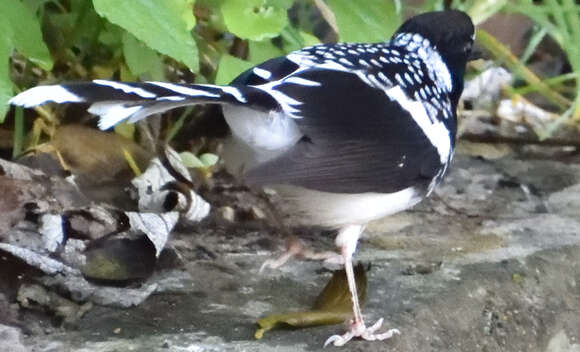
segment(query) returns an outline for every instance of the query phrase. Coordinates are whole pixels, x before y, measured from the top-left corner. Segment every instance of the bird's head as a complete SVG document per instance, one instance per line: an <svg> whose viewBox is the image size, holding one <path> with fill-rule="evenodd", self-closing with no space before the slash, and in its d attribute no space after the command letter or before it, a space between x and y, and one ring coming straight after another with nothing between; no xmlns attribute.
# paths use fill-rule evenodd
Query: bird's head
<svg viewBox="0 0 580 352"><path fill-rule="evenodd" d="M475 37L475 28L470 18L466 13L456 10L449 10L445 11L431 12L418 15L407 20L398 30L394 35L392 39L405 41L405 35L410 33L410 37L417 33L423 38L428 40L430 48L434 49L439 55L448 68L453 84L451 95L454 100L458 99L463 87L463 78L467 61L471 60L472 49Z"/></svg>
<svg viewBox="0 0 580 352"><path fill-rule="evenodd" d="M442 57L445 62L450 66L460 65L464 67L470 57L475 37L475 28L470 18L466 13L455 10L442 11L425 13L411 18L400 27L395 36L400 33L416 33L429 40L432 47L436 49Z"/></svg>

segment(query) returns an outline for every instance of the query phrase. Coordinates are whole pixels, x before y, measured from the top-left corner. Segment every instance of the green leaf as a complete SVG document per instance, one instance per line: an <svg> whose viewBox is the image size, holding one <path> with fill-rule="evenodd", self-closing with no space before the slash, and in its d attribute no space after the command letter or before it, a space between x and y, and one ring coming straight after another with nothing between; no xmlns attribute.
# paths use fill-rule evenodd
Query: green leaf
<svg viewBox="0 0 580 352"><path fill-rule="evenodd" d="M122 40L124 31L118 26L112 24L108 22L106 22L98 37L99 42L109 47L113 50L117 49L122 47Z"/></svg>
<svg viewBox="0 0 580 352"><path fill-rule="evenodd" d="M298 50L304 47L309 46L320 43L319 39L312 35L305 32L299 30L291 26L288 26L282 31L281 36L283 40L283 49L287 52Z"/></svg>
<svg viewBox="0 0 580 352"><path fill-rule="evenodd" d="M485 1L476 1L467 11L472 20L475 25L481 24L489 18L500 11L508 2L507 0L489 0Z"/></svg>
<svg viewBox="0 0 580 352"><path fill-rule="evenodd" d="M125 32L122 37L123 45L123 51L126 63L133 75L149 80L154 80L161 81L165 79L163 62L159 55L153 50L137 39L129 33Z"/></svg>
<svg viewBox="0 0 580 352"><path fill-rule="evenodd" d="M210 153L203 153L199 158L199 159L203 164L205 168L207 168L213 166L218 163L219 158L217 155Z"/></svg>
<svg viewBox="0 0 580 352"><path fill-rule="evenodd" d="M227 54L221 57L216 76L215 83L218 84L228 84L235 78L240 74L254 65L251 62L245 61Z"/></svg>
<svg viewBox="0 0 580 352"><path fill-rule="evenodd" d="M206 169L216 164L219 159L217 155L209 153L202 154L199 158L192 153L187 151L186 151L179 154L183 163L187 168L191 168Z"/></svg>
<svg viewBox="0 0 580 352"><path fill-rule="evenodd" d="M229 31L241 38L259 41L278 36L282 30L288 23L288 18L287 11L292 4L292 1L278 0L224 0L222 4L221 9L225 23Z"/></svg>
<svg viewBox="0 0 580 352"><path fill-rule="evenodd" d="M342 0L327 0L328 4L334 13L338 27L340 41L351 42L376 42L388 40L400 24L401 20L396 10L396 6L394 1L379 0L366 0L362 1Z"/></svg>
<svg viewBox="0 0 580 352"><path fill-rule="evenodd" d="M125 29L154 50L171 57L185 64L193 71L198 71L199 62L197 46L192 36L191 31L196 22L193 13L193 6L194 0L165 0L161 1L155 0L122 1L116 0L93 0L96 11L111 22L120 26Z"/></svg>
<svg viewBox="0 0 580 352"><path fill-rule="evenodd" d="M269 59L284 55L284 52L280 48L276 46L269 39L264 41L249 41L249 60L254 64L258 64L263 62Z"/></svg>
<svg viewBox="0 0 580 352"><path fill-rule="evenodd" d="M134 138L135 133L136 129L136 125L133 123L129 123L125 121L123 122L118 124L114 126L114 132L130 140L133 140Z"/></svg>
<svg viewBox="0 0 580 352"><path fill-rule="evenodd" d="M184 165L188 168L204 168L204 163L192 153L187 151L179 154Z"/></svg>
<svg viewBox="0 0 580 352"><path fill-rule="evenodd" d="M11 0L10 6L6 5L2 6L2 14L0 17L2 32L2 36L7 37L10 41L13 48L17 49L20 53L45 70L51 70L53 63L49 51L44 43L39 23L34 13L19 0Z"/></svg>
<svg viewBox="0 0 580 352"><path fill-rule="evenodd" d="M99 34L103 31L104 24L108 22L97 14L91 2L86 0L71 0L71 12L62 15L68 15L72 17L74 22L63 38L69 42L64 44L66 48L74 47L83 53L80 55L93 55L94 46L98 40ZM46 27L42 27L44 31L46 36ZM48 18L52 18L55 14L51 14Z"/></svg>
<svg viewBox="0 0 580 352"><path fill-rule="evenodd" d="M5 115L8 109L8 100L13 96L12 84L10 79L9 66L9 60L11 52L11 44L7 36L0 36L0 123L4 122ZM3 27L0 21L0 29L5 33Z"/></svg>
<svg viewBox="0 0 580 352"><path fill-rule="evenodd" d="M26 6L32 11L35 12L42 8L44 5L50 2L55 1L53 0L22 0L22 3Z"/></svg>
<svg viewBox="0 0 580 352"><path fill-rule="evenodd" d="M302 31L299 32L303 40L304 45L306 46L310 46L321 43L320 42L320 40L315 36L309 33Z"/></svg>
<svg viewBox="0 0 580 352"><path fill-rule="evenodd" d="M2 14L0 18L0 60L0 124L4 120L8 107L8 101L13 93L12 83L10 78L9 67L9 61L13 49L17 49L20 53L45 70L51 70L53 63L48 50L43 41L39 23L34 13L19 0L12 0L9 5L5 4L2 8Z"/></svg>

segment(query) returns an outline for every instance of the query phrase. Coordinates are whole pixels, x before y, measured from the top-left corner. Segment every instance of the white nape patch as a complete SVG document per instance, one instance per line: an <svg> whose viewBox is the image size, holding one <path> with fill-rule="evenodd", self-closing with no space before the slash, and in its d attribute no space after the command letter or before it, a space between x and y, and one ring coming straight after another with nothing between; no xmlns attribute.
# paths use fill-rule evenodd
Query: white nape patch
<svg viewBox="0 0 580 352"><path fill-rule="evenodd" d="M390 87L387 84L380 81L372 74L369 74L367 77L374 87L376 87L380 88L384 90L386 90Z"/></svg>
<svg viewBox="0 0 580 352"><path fill-rule="evenodd" d="M204 90L191 88L181 85L163 82L155 82L151 81L147 83L161 87L174 92L188 96L195 97L209 97L216 98L220 96L217 94L210 93Z"/></svg>
<svg viewBox="0 0 580 352"><path fill-rule="evenodd" d="M397 73L396 75L395 73L395 78L399 84L400 86L405 87L406 87L406 84L401 77L399 73Z"/></svg>
<svg viewBox="0 0 580 352"><path fill-rule="evenodd" d="M404 75L405 80L410 84L414 84L414 83L411 77L408 72L405 72Z"/></svg>
<svg viewBox="0 0 580 352"><path fill-rule="evenodd" d="M17 95L9 100L9 104L20 106L27 108L43 104L48 102L63 103L73 103L86 101L81 97L77 96L66 89L62 86L58 85L50 85L46 86L38 86L27 90Z"/></svg>
<svg viewBox="0 0 580 352"><path fill-rule="evenodd" d="M408 33L401 33L392 41L393 45L401 46L416 53L426 65L428 69L430 78L435 82L442 87L444 87L447 92L451 92L453 88L451 75L447 66L436 49L431 44L427 39L421 40L421 36L418 34L413 34L412 38L413 42L409 42L412 36Z"/></svg>
<svg viewBox="0 0 580 352"><path fill-rule="evenodd" d="M253 68L253 73L259 77L263 78L263 79L267 80L271 78L272 74L271 72L261 68L257 67Z"/></svg>
<svg viewBox="0 0 580 352"><path fill-rule="evenodd" d="M292 83L304 86L321 86L321 83L315 81L302 78L301 77L291 76L291 77L284 79L284 83Z"/></svg>
<svg viewBox="0 0 580 352"><path fill-rule="evenodd" d="M449 160L451 152L451 137L448 130L442 121L437 120L432 122L427 113L424 104L418 101L412 100L406 95L400 86L396 86L384 92L394 101L398 102L403 109L407 110L413 119L419 126L431 143L437 150L442 164L446 164Z"/></svg>
<svg viewBox="0 0 580 352"><path fill-rule="evenodd" d="M352 66L353 65L352 62L347 59L343 57L338 60L338 61L343 64Z"/></svg>
<svg viewBox="0 0 580 352"><path fill-rule="evenodd" d="M379 63L376 59L372 58L370 60L371 64L372 64L377 67L380 68L384 67L382 65L382 64Z"/></svg>
<svg viewBox="0 0 580 352"><path fill-rule="evenodd" d="M87 111L100 117L98 127L102 130L106 130L112 127L131 116L143 107L139 105L129 107L123 106L123 102L113 101L105 101L92 104Z"/></svg>
<svg viewBox="0 0 580 352"><path fill-rule="evenodd" d="M433 52L431 55L431 58L426 61L429 72L433 71L435 77L441 86L445 88L447 92L451 92L453 88L452 80L451 75L446 64L442 60L438 53Z"/></svg>
<svg viewBox="0 0 580 352"><path fill-rule="evenodd" d="M359 64L368 68L372 67L371 66L369 63L362 59L359 59L358 62Z"/></svg>
<svg viewBox="0 0 580 352"><path fill-rule="evenodd" d="M391 80L381 71L379 71L377 75L378 75L379 79L380 79L386 84L391 86L392 84Z"/></svg>
<svg viewBox="0 0 580 352"><path fill-rule="evenodd" d="M421 201L423 194L417 189L410 187L394 193L373 193L351 194L322 192L289 185L274 185L266 187L272 189L285 201L281 203L281 208L291 214L297 214L290 219L302 225L314 225L335 228L356 224L364 225L371 221L400 212L413 206Z"/></svg>
<svg viewBox="0 0 580 352"><path fill-rule="evenodd" d="M101 80L97 79L92 81L94 84L111 87L111 88L118 89L126 93L130 93L138 95L144 98L155 98L158 96L141 88L135 87L119 82L105 80Z"/></svg>

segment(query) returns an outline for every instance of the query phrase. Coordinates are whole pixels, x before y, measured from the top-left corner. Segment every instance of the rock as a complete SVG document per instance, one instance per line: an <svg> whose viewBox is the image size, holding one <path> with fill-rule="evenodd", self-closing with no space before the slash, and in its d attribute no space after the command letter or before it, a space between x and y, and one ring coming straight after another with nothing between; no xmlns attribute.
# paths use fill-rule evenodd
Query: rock
<svg viewBox="0 0 580 352"><path fill-rule="evenodd" d="M250 209L250 213L253 219L258 220L263 220L267 217L265 213L261 208L256 206L252 206Z"/></svg>
<svg viewBox="0 0 580 352"><path fill-rule="evenodd" d="M22 338L20 330L16 328L4 325L0 325L0 352L26 352L30 351L22 342Z"/></svg>
<svg viewBox="0 0 580 352"><path fill-rule="evenodd" d="M561 330L554 335L550 340L547 347L546 352L580 352L580 344L571 343L565 331Z"/></svg>
<svg viewBox="0 0 580 352"><path fill-rule="evenodd" d="M511 154L491 161L457 154L449 177L431 198L412 210L378 221L368 226L355 256L356 260L372 264L368 276L368 300L362 311L369 324L384 316L384 329L399 328L402 334L384 342L353 341L346 349L373 352L385 350L403 352L428 351L577 352L580 336L580 218L580 203L580 166L568 161L529 159ZM49 345L76 352L117 350L210 351L317 351L330 335L343 332L343 325L273 331L259 341L254 340L255 320L262 315L308 309L330 275L319 263L293 260L279 269L258 273L259 266L273 254L261 246L252 245L266 239L283 246L284 240L276 230L246 229L241 226L216 226L214 222L202 222L196 227L171 234L167 246L177 248L187 269L164 273L160 282L164 292L149 296L156 288L148 280L138 289L104 288L78 280L69 280L56 286L67 292L82 292L84 300L113 305L123 299L138 306L127 310L113 307L94 307L79 321L75 330L26 338L26 344L39 351ZM301 238L306 245L318 250L334 250L334 236L307 229ZM198 247L213 255L199 255Z"/></svg>
<svg viewBox="0 0 580 352"><path fill-rule="evenodd" d="M235 220L235 211L232 207L228 206L224 206L217 209L218 218L222 221L233 223Z"/></svg>

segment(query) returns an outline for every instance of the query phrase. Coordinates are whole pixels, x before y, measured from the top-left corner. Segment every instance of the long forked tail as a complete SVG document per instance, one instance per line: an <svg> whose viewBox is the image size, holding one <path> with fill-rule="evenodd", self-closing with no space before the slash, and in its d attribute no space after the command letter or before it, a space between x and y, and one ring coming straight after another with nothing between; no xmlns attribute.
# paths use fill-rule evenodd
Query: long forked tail
<svg viewBox="0 0 580 352"><path fill-rule="evenodd" d="M254 105L248 101L260 101L259 106L252 106L259 109L274 108L275 102L269 95L256 88L248 86L223 86L196 84L177 84L162 82L129 83L104 80L96 80L89 82L82 82L59 85L38 86L25 91L12 98L10 104L26 107L30 107L50 102L63 103L91 103L88 112L100 116L99 127L104 130L109 128L124 120L134 122L156 113L160 113L178 107L206 103L238 105Z"/></svg>

